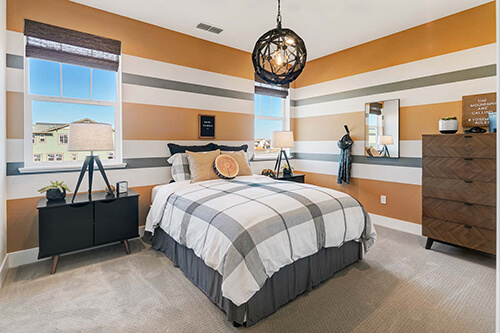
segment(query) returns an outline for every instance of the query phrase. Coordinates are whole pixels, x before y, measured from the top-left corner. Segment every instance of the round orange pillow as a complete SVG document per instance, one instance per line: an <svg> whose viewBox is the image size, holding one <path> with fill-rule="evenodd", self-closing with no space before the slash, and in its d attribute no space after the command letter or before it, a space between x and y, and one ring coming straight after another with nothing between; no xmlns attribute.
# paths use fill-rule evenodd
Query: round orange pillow
<svg viewBox="0 0 500 333"><path fill-rule="evenodd" d="M225 179L232 179L238 175L239 171L239 166L236 160L232 157L228 155L219 155L214 161L213 168L215 172L220 178Z"/></svg>

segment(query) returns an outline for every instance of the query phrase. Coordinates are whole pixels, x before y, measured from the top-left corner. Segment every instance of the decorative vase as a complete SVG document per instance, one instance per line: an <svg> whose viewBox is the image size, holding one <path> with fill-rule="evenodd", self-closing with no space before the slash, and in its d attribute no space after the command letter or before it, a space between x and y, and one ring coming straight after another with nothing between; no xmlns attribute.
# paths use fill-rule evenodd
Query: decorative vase
<svg viewBox="0 0 500 333"><path fill-rule="evenodd" d="M61 200L65 198L66 196L66 191L64 188L62 193L58 188L54 189L50 189L46 191L46 196L47 200L52 201L57 200Z"/></svg>
<svg viewBox="0 0 500 333"><path fill-rule="evenodd" d="M452 119L448 120L440 119L439 122L439 132L443 134L455 134L458 130L458 120L456 119Z"/></svg>

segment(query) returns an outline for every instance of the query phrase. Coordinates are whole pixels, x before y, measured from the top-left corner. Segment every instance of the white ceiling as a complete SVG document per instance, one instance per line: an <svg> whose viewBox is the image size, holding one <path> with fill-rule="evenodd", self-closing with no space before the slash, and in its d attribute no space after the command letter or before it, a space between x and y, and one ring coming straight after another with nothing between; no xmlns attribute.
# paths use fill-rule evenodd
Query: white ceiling
<svg viewBox="0 0 500 333"><path fill-rule="evenodd" d="M291 28L305 40L308 52L308 60L314 59L443 17L486 3L492 0L281 0L283 27ZM277 0L94 0L70 0L75 2L139 20L200 38L246 51L251 52L257 39L265 32L276 26ZM200 21L225 29L220 35L194 28Z"/></svg>

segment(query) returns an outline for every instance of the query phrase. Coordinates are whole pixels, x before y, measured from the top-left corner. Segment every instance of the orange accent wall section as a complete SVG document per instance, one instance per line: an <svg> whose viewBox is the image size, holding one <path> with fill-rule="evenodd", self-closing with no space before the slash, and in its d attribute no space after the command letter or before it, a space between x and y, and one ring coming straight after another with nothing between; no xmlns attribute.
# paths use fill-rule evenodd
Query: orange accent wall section
<svg viewBox="0 0 500 333"><path fill-rule="evenodd" d="M294 129L294 139L297 141L320 141L339 140L345 133L343 125L348 125L352 140L364 140L364 111L358 112L342 113L329 115L298 118L292 118L291 122Z"/></svg>
<svg viewBox="0 0 500 333"><path fill-rule="evenodd" d="M7 253L38 247L38 211L36 208L41 197L32 197L12 200L7 200ZM131 188L140 194L139 201L139 225L144 225L151 201L151 193L153 186L144 186L140 187Z"/></svg>
<svg viewBox="0 0 500 333"><path fill-rule="evenodd" d="M115 39L122 41L122 52L126 54L214 72L253 80L254 74L251 58L249 53L146 23L79 4L66 0L7 0L7 30L24 33L24 18Z"/></svg>
<svg viewBox="0 0 500 333"><path fill-rule="evenodd" d="M363 204L368 212L414 223L421 224L421 212L422 202L421 185L404 184L357 178L351 178L351 185L341 185L337 184L337 176L298 171L306 175L305 179L307 183L330 188L350 194ZM387 205L380 204L380 195L387 195Z"/></svg>
<svg viewBox="0 0 500 333"><path fill-rule="evenodd" d="M363 44L308 62L302 74L294 83L293 87L297 88L367 72L462 50L496 42L496 34L495 1L412 28Z"/></svg>
<svg viewBox="0 0 500 333"><path fill-rule="evenodd" d="M215 140L230 141L253 141L254 135L254 114L249 114L192 109L186 108L173 107L128 103L123 103L122 108L123 140L198 140L198 114L216 115Z"/></svg>

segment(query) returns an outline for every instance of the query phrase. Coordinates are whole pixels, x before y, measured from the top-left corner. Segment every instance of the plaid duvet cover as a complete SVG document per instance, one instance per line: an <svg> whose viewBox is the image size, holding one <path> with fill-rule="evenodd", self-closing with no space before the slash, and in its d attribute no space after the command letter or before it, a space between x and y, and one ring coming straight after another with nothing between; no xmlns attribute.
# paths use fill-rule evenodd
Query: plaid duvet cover
<svg viewBox="0 0 500 333"><path fill-rule="evenodd" d="M223 278L222 287L223 296L229 299L237 306L246 302L262 287L266 280L281 268L297 260L313 254L325 247L340 247L344 242L355 240L362 242L367 252L376 240L376 233L366 212L358 201L345 193L312 185L276 180L261 176L248 176L227 180L213 180L196 183L183 182L166 185L161 188L156 196L147 218L146 231L154 232L155 227L160 227L179 243L191 249L210 267L218 271Z"/></svg>

